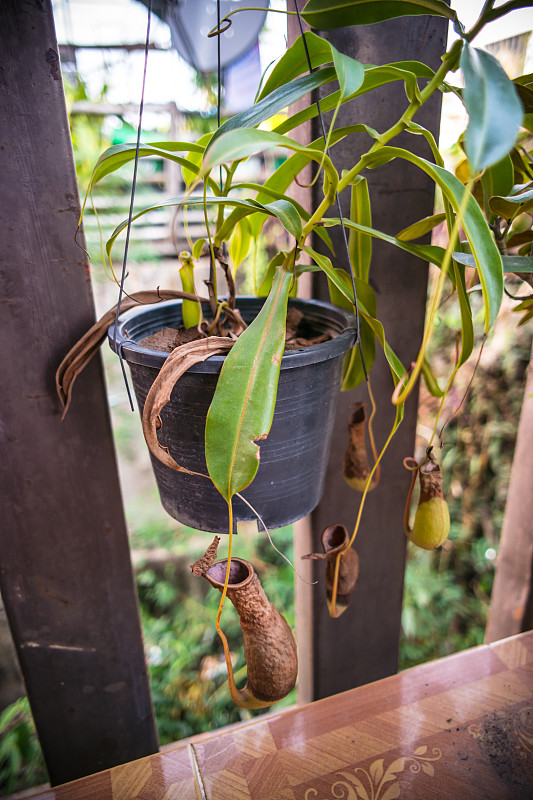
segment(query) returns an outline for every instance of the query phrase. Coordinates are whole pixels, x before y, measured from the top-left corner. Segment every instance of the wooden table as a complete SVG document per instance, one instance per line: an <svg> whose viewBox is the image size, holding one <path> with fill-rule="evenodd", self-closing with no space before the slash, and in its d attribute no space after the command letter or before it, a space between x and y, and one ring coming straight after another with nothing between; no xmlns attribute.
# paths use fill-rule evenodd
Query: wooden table
<svg viewBox="0 0 533 800"><path fill-rule="evenodd" d="M304 706L269 715L228 729L194 737L158 754L34 795L32 800L250 800L445 800L533 800L533 631L486 646L482 646L402 672L398 675Z"/></svg>

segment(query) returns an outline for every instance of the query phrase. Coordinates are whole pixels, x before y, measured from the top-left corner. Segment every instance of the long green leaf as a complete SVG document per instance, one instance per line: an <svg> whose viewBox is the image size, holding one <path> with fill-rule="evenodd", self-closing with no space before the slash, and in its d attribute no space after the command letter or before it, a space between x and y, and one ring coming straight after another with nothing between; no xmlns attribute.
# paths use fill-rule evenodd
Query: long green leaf
<svg viewBox="0 0 533 800"><path fill-rule="evenodd" d="M302 12L302 17L310 27L319 30L329 30L354 25L365 25L403 16L420 15L432 15L441 16L452 20L456 20L456 13L442 0L309 0Z"/></svg>
<svg viewBox="0 0 533 800"><path fill-rule="evenodd" d="M445 220L446 216L444 212L441 212L422 219L402 230L396 235L396 238L402 241L410 241L420 238L428 233Z"/></svg>
<svg viewBox="0 0 533 800"><path fill-rule="evenodd" d="M293 181L295 176L312 160L316 160L315 151L323 152L324 138L320 137L302 150L296 152L284 161L268 179L262 187L257 187L258 193L255 199L259 202L266 203L274 197L281 199ZM373 138L380 138L378 133L364 124L358 124L335 129L331 135L330 146L334 145L348 135L355 133L366 133ZM229 215L223 224L218 234L223 241L228 237L235 223L242 215L240 211L236 210ZM258 214L251 219L251 225L254 237L258 236L266 218ZM331 240L324 228L318 227L317 234L323 240L332 253L333 249ZM302 219L307 221L309 217L300 205L294 203ZM247 184L238 184L245 187Z"/></svg>
<svg viewBox="0 0 533 800"><path fill-rule="evenodd" d="M361 225L344 218L344 225L349 228L382 240L424 260L432 263L441 268L444 254L444 249L438 246L432 245L416 245L407 243L395 238L376 229ZM339 218L328 217L323 220L323 224L328 227L340 224Z"/></svg>
<svg viewBox="0 0 533 800"><path fill-rule="evenodd" d="M256 102L261 100L274 91L300 75L309 72L306 50L301 36L299 36L291 46L285 52L273 69L256 97ZM326 63L332 61L331 45L328 41L307 30L304 35L313 69Z"/></svg>
<svg viewBox="0 0 533 800"><path fill-rule="evenodd" d="M349 232L349 240L348 244L350 257L355 275L363 281L368 281L372 250L372 241L371 236L353 228ZM367 227L371 227L371 207L367 179L359 175L351 188L351 198L350 217L352 221Z"/></svg>
<svg viewBox="0 0 533 800"><path fill-rule="evenodd" d="M210 148L221 136L230 131L240 128L253 128L303 97L316 88L336 79L336 74L333 66L319 69L312 73L300 77L281 86L244 111L230 118L215 132L207 149L207 153Z"/></svg>
<svg viewBox="0 0 533 800"><path fill-rule="evenodd" d="M354 301L351 280L347 272L341 269L334 268L330 259L326 256L315 251L311 246L306 245L301 248L311 257L314 262L325 274L328 280L332 302L353 311ZM376 304L375 295L371 287L365 282L355 277L355 284L358 297L358 307L367 314L376 315Z"/></svg>
<svg viewBox="0 0 533 800"><path fill-rule="evenodd" d="M135 160L136 144L119 144L108 148L99 158L93 170L90 181L90 188L106 176L117 170L126 164ZM187 152L203 154L205 148L193 142L156 142L148 144L141 144L139 151L139 158L157 157L172 161L188 167L194 170L194 164L176 154L180 152Z"/></svg>
<svg viewBox="0 0 533 800"><path fill-rule="evenodd" d="M489 208L496 215L508 220L513 219L519 214L526 212L531 212L533 209L533 188L527 188L518 192L514 192L505 196L492 196L489 200Z"/></svg>
<svg viewBox="0 0 533 800"><path fill-rule="evenodd" d="M293 236L297 225L289 216L285 206L280 206L275 203L267 204L259 204L253 201L228 197L208 197L207 206L227 206L238 210L238 214L233 220L233 225L227 232L226 239L230 234L238 220L253 214L265 214L277 217L284 227L287 220L290 227L288 233ZM184 197L172 198L155 204L145 208L133 215L132 222L152 211L175 206L201 206L205 203L203 197L183 196ZM129 225L126 218L116 227L108 239L106 245L107 254L110 255L115 242L119 235ZM293 205L295 218L298 216L297 210ZM216 241L219 243L224 240L217 237Z"/></svg>
<svg viewBox="0 0 533 800"><path fill-rule="evenodd" d="M485 321L485 331L490 328L499 312L503 295L503 278L501 257L485 218L478 204L473 197L470 197L463 215L462 223L475 260L483 290ZM407 160L416 165L426 172L441 189L444 195L458 214L466 189L456 177L441 167L431 163L401 148L385 147L380 149L378 156L393 156Z"/></svg>
<svg viewBox="0 0 533 800"><path fill-rule="evenodd" d="M259 210L264 211L278 218L286 230L298 241L302 235L303 230L302 221L295 204L287 199L280 199L270 203L264 204L258 202L254 200L249 200L253 205L257 206Z"/></svg>
<svg viewBox="0 0 533 800"><path fill-rule="evenodd" d="M417 78L430 78L434 76L434 72L428 67L419 62L410 61L406 62L397 62L381 66L373 66L365 67L365 75L363 83L357 91L340 101L344 103L363 95L379 87L398 80L402 80L406 88L406 95L410 99L419 95ZM318 113L316 104L312 104L301 111L290 116L274 130L279 133L286 133L304 122L314 118ZM320 104L323 113L336 107L341 96L339 89L321 99Z"/></svg>
<svg viewBox="0 0 533 800"><path fill-rule="evenodd" d="M504 158L489 168L485 169L481 177L481 181L483 190L483 196L484 208L486 216L490 218L491 214L489 205L490 199L495 196L505 196L512 190L514 182L514 169L511 157L507 154Z"/></svg>
<svg viewBox="0 0 533 800"><path fill-rule="evenodd" d="M346 353L343 363L341 386L341 391L347 391L356 387L363 381L370 371L374 363L376 350L376 338L366 319L360 315L359 320L359 341ZM338 279L343 282L346 288L346 292L341 292L328 276L328 284L331 302L335 305L353 312L353 293L350 276L346 271L337 268L334 271ZM367 308L374 317L376 313L376 300L374 292L369 284L355 277L356 290L358 298L358 306ZM364 364L364 369L360 351L363 350Z"/></svg>
<svg viewBox="0 0 533 800"><path fill-rule="evenodd" d="M454 266L455 285L459 302L461 318L461 349L458 360L457 367L459 367L467 361L473 351L474 343L474 329L471 308L465 280L465 270L454 260Z"/></svg>
<svg viewBox="0 0 533 800"><path fill-rule="evenodd" d="M323 163L324 169L333 191L338 183L338 175L329 158L320 151L309 146L305 146L286 136L273 132L260 130L253 128L241 128L236 130L230 130L219 136L215 142L210 145L205 155L201 174L205 174L216 165L242 159L259 152L278 148L282 148L304 154L307 159Z"/></svg>
<svg viewBox="0 0 533 800"><path fill-rule="evenodd" d="M363 382L374 364L376 352L376 336L364 316L361 316L359 327L359 342L347 352L344 358L343 363L341 385L341 391L348 391L355 388ZM364 369L361 354L361 350L363 351L364 363Z"/></svg>
<svg viewBox="0 0 533 800"><path fill-rule="evenodd" d="M511 150L515 143L523 117L523 108L515 87L497 60L487 52L465 45L462 50L460 63L464 76L463 100L469 116L469 122L465 135L465 149L473 173L497 163Z"/></svg>
<svg viewBox="0 0 533 800"><path fill-rule="evenodd" d="M293 275L279 267L271 291L260 313L235 343L225 360L207 417L206 426L206 458L209 475L222 496L229 501L234 494L241 491L252 482L259 466L260 448L256 441L266 438L272 424L281 362L285 341L285 325L288 297Z"/></svg>
<svg viewBox="0 0 533 800"><path fill-rule="evenodd" d="M529 273L533 272L533 256L522 256L502 255L503 273ZM453 255L454 260L466 266L475 268L477 266L473 255L468 253L454 252Z"/></svg>
<svg viewBox="0 0 533 800"><path fill-rule="evenodd" d="M332 46L331 47L333 60L338 82L340 90L340 104L349 97L353 96L363 83L365 75L365 71L363 65L354 59L342 53Z"/></svg>
<svg viewBox="0 0 533 800"><path fill-rule="evenodd" d="M230 257L232 266L234 271L240 266L247 256L249 252L251 243L251 234L249 222L245 217L237 223L230 240Z"/></svg>

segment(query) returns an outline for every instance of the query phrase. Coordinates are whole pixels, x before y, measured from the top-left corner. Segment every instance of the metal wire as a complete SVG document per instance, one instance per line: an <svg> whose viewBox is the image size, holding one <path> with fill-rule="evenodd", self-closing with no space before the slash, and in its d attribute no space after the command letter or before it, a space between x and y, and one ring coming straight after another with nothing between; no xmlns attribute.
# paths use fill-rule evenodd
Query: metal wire
<svg viewBox="0 0 533 800"><path fill-rule="evenodd" d="M360 318L354 272L349 250L348 238L343 218L342 209L339 195L336 190L335 195L336 203L339 215L344 244L346 252L354 297L354 303L356 322L356 327L358 346L361 358L362 366L365 379L368 383L368 376L361 342L360 329ZM294 4L297 16L309 70L310 73L314 72L306 40L304 33L303 24L299 9L298 0L294 0ZM317 90L313 90L313 97L316 104L325 145L327 142L327 137L325 125ZM326 152L333 164L329 147L326 147Z"/></svg>
<svg viewBox="0 0 533 800"><path fill-rule="evenodd" d="M144 63L142 84L136 145L128 221L119 292L115 321L114 336L114 348L118 353L122 372L127 392L131 410L135 410L124 364L122 351L122 347L118 348L116 339L122 299L125 293L124 286L126 275L127 262L136 186L142 125L148 54L149 48L152 5L152 0L149 0L146 37L144 53Z"/></svg>

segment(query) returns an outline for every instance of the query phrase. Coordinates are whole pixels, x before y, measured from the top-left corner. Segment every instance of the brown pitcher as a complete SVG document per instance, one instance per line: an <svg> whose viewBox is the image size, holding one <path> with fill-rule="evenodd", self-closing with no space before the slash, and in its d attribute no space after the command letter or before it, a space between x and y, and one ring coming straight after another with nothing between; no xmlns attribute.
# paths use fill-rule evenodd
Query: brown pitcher
<svg viewBox="0 0 533 800"><path fill-rule="evenodd" d="M321 539L324 553L314 553L302 557L312 559L326 559L326 589L328 605L331 617L338 617L346 610L355 587L359 571L359 558L357 553L353 548L349 548L341 554L340 560L336 600L332 605L336 557L338 553L349 543L349 534L344 525L333 525L326 528L322 534Z"/></svg>
<svg viewBox="0 0 533 800"><path fill-rule="evenodd" d="M227 595L238 612L244 640L244 649L247 666L247 683L243 689L237 689L226 644L224 645L231 697L238 706L249 708L258 708L268 706L286 696L296 683L298 667L296 643L288 623L268 599L251 564L239 558L232 558ZM227 566L227 558L215 562L205 570L196 564L195 574L201 574L216 588L223 592Z"/></svg>

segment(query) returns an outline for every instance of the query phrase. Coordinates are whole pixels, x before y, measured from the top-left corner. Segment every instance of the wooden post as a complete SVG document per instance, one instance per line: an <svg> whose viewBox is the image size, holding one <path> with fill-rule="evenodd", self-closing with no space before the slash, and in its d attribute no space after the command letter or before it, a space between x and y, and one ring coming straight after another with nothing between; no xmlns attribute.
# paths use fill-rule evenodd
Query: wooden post
<svg viewBox="0 0 533 800"><path fill-rule="evenodd" d="M369 495L355 546L360 556L360 578L350 606L341 618L331 619L326 608L323 562L310 562L308 576L319 580L319 586L309 586L297 581L297 629L300 657L300 701L307 702L392 674L397 670L405 560L406 538L403 531L403 510L411 475L401 466L403 457L413 455L418 396L413 392L406 409L405 418L383 461L380 486ZM427 266L421 261L386 244L373 240L372 285L376 292L379 317L399 357L407 366L416 356L422 334L426 302ZM340 29L323 34L337 49L365 63L378 64L414 58L437 68L446 43L447 22L442 18L421 16L398 19L373 25ZM399 159L392 164L366 172L373 208L373 226L392 234L415 221L434 212L434 186L424 173ZM349 405L357 400L368 400L363 386L355 391L341 394L323 500L311 516L311 531L299 526L296 553L321 551L320 536L325 526L341 522L352 532L361 495L348 487L342 479L342 462L347 440ZM403 86L398 81L342 107L336 123L337 127L363 122L383 132L399 118L407 104ZM388 366L379 351L370 381L379 407L375 427L378 449L384 444L393 422L395 412L390 402L393 386ZM354 164L371 142L363 133L359 138L339 143L330 152L338 173ZM421 109L415 120L437 134L440 120L440 97L436 96ZM405 133L391 144L404 145L431 159L428 146L417 137ZM340 232L333 238L338 265L348 268ZM327 300L327 291L322 281L316 281L314 295ZM289 42L299 33L294 20L289 21ZM349 195L342 196L344 216L349 216ZM317 125L313 120L312 139L320 135Z"/></svg>
<svg viewBox="0 0 533 800"><path fill-rule="evenodd" d="M523 402L517 436L498 557L485 638L487 643L531 629L533 625L533 492L532 487L533 465L533 353L529 364Z"/></svg>
<svg viewBox="0 0 533 800"><path fill-rule="evenodd" d="M61 357L94 320L89 273L83 250L73 241L80 209L50 0L4 0L0 8L1 95L0 135L1 183L0 228L2 235L0 258L2 358L0 492L3 511L0 529L0 584L8 618L52 784L62 783L157 751L158 745L143 649L137 603L100 361L96 357L75 388L72 407L63 423L53 377Z"/></svg>

